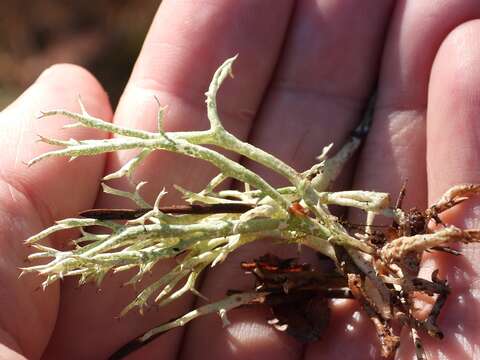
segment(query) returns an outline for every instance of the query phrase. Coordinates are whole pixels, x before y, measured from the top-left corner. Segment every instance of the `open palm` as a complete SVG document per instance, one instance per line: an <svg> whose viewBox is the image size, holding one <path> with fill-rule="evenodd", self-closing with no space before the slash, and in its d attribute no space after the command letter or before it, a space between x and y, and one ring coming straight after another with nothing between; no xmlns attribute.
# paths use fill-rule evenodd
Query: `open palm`
<svg viewBox="0 0 480 360"><path fill-rule="evenodd" d="M80 93L89 112L98 117L132 127L155 130L157 106L152 95L168 106L166 129L170 131L200 129L207 126L203 94L216 67L235 53L241 54L234 68L236 77L222 87L219 106L225 127L236 135L272 153L299 170L310 167L323 146L331 142L341 145L360 118L374 87L378 90L373 126L358 160L344 173L337 186L361 188L397 193L405 178L408 182L407 206L425 207L453 184L480 181L480 71L480 8L477 0L407 1L304 0L250 1L222 0L164 0L155 18L130 79L114 115L101 85L86 71L73 65L57 65L50 68L18 99L0 114L0 135L0 268L0 357L7 359L37 358L54 359L104 359L128 341L155 326L192 308L198 299L188 296L161 310L142 316L132 312L120 320L115 318L135 294L135 289L120 286L129 275L107 278L100 293L94 285L78 289L74 278L50 286L46 292L34 291L42 280L32 274L18 281L18 267L23 266L27 250L21 241L58 219L71 216L86 208L127 206L98 191L101 177L120 167L131 154L114 154L74 160L55 159L28 170L22 163L47 150L47 144L34 144L36 133L53 138L99 138L106 135L89 129L58 130L67 119L35 120L36 112L57 107L77 111L76 96ZM380 356L372 326L350 301L337 304L330 330L319 342L304 346L266 324L267 313L257 307L238 309L230 314L231 325L225 329L215 316L197 320L190 326L167 333L130 356L139 359L360 359ZM479 247L470 246L462 259L438 256L427 259L425 266L439 268L454 290L439 322L447 339L425 344L433 358L480 358L480 337L476 329L480 318L480 286ZM151 156L136 172L136 180L148 180L147 197L153 198L160 189L173 183L197 190L215 175L215 170L198 161L163 153ZM199 290L212 300L223 297L228 288L252 285L241 273L238 263L271 250L275 245L264 242L244 248L205 276ZM478 202L450 215L448 222L477 228ZM255 165L237 158L275 184L278 180ZM400 354L402 359L411 358L412 349L406 336ZM151 277L156 278L172 264L167 262L158 266ZM66 240L59 237L49 240L62 247Z"/></svg>

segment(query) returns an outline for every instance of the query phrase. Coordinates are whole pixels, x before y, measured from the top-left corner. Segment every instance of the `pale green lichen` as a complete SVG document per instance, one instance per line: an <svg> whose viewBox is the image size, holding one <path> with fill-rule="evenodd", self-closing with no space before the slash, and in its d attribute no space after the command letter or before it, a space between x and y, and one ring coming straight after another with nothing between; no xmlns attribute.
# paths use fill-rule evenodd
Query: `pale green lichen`
<svg viewBox="0 0 480 360"><path fill-rule="evenodd" d="M355 150L359 147L367 122L362 122L348 142L333 156L329 157L330 145L326 146L313 167L301 173L270 154L238 139L223 127L217 109L217 91L232 69L234 57L224 62L215 73L206 95L207 113L211 128L204 131L180 132L164 132L164 108L158 107L158 132L149 132L115 125L89 115L81 103L81 113L58 110L43 112L40 118L61 114L76 122L65 127L86 127L106 131L117 136L100 140L59 140L40 137L41 141L63 148L45 153L31 160L28 166L51 157L68 157L89 156L121 150L134 149L140 151L120 169L104 177L105 181L131 175L142 161L155 150L166 150L209 162L218 168L220 174L214 178L198 193L176 186L189 204L243 204L252 207L243 213L190 214L176 215L162 212L160 204L165 192L161 191L152 207L140 194L141 182L132 193L102 184L105 193L130 199L139 208L152 208L136 219L122 223L86 218L65 219L25 241L39 251L29 256L31 260L41 258L53 258L50 262L25 268L23 272L37 272L46 276L43 287L66 276L79 276L80 285L91 280L100 285L103 278L110 271L115 273L135 268L139 271L126 284L136 284L161 260L175 257L180 253L185 254L171 270L140 292L132 303L127 305L121 315L135 308L141 311L153 301L161 305L171 302L188 292L200 295L196 289L198 276L206 268L222 262L234 251L245 244L267 237L275 237L281 242L303 244L338 262L335 246L344 248L355 264L371 281L370 297L378 299L375 306L383 318L390 318L389 307L385 305L390 291L378 276L374 258L384 259L386 263L414 250L422 251L452 240L452 234L463 239L466 233L452 227L433 234L400 237L381 249L372 246L365 235L350 235L339 219L331 214L328 205L336 205L358 208L367 213L367 235L375 215L389 216L402 224L408 216L400 209L392 209L389 194L369 191L328 192L329 188ZM225 321L225 311L263 296L256 292L238 294L195 310L175 321L148 332L142 338L142 342L157 333L181 325L204 313L218 312ZM214 145L234 152L261 164L284 177L290 183L286 187L274 188L259 175L212 149L207 145ZM80 229L80 236L73 240L74 248L65 252L38 243L54 233L67 229ZM219 185L230 177L244 184L245 190L216 190ZM86 231L90 226L100 226L109 232L96 234ZM291 204L296 204L312 215L308 216L296 213ZM478 191L478 187L454 193L469 196ZM447 206L453 195L442 200L441 206ZM391 278L404 276L399 269Z"/></svg>
<svg viewBox="0 0 480 360"><path fill-rule="evenodd" d="M204 216L163 214L158 209L158 202L152 211L142 216L140 225L130 222L123 224L92 219L65 219L26 240L38 249L30 258L53 257L52 262L27 268L23 271L36 271L47 276L44 286L64 276L79 275L81 284L92 279L98 283L109 270L116 272L138 266L139 272L129 283L140 281L143 275L159 260L172 257L187 250L188 256L172 271L140 293L135 301L127 307L124 312L134 307L144 308L151 295L162 289L157 299L173 300L185 292L194 290L197 274L209 264L215 265L244 243L272 235L290 242L294 239L329 256L335 256L330 245L335 243L368 252L373 251L367 244L351 236L328 210L325 205L331 204L358 207L364 210L378 212L389 206L387 194L359 191L329 193L324 191L335 178L360 141L354 136L335 157L327 159L328 146L320 157L321 162L305 173L299 173L272 155L238 139L224 128L218 115L216 98L219 87L230 73L235 57L227 60L216 72L206 94L207 111L210 124L210 130L191 132L163 132L164 107L159 109L157 133L118 126L89 115L81 103L81 114L63 110L44 111L39 118L57 115L63 115L77 122L66 127L84 126L110 132L118 137L101 140L59 140L40 137L41 141L64 148L43 154L31 160L29 166L49 157L70 157L87 156L128 149L139 149L140 153L129 161L119 170L106 176L104 181L131 175L140 162L152 152L158 150L167 150L210 162L221 171L199 194L177 187L189 203L246 203L258 206L243 215L228 214ZM283 176L291 183L290 187L275 189L257 174L217 152L202 145L216 145L256 161ZM60 251L38 245L38 241L58 231L72 228L82 229L84 233L75 243L88 244L69 251ZM144 183L139 183L133 193L114 189L102 183L104 192L133 200L138 207L151 207L140 195L139 190ZM228 177L242 182L252 189L244 192L232 190L215 192L215 188ZM286 211L293 201L301 201L303 197L303 204L317 215L317 219L297 216ZM99 225L110 229L112 234L89 234L84 229L93 225ZM170 295L176 284L187 276L187 281L182 289Z"/></svg>
<svg viewBox="0 0 480 360"><path fill-rule="evenodd" d="M23 271L36 271L47 276L44 286L59 278L80 274L82 283L88 280L99 281L109 270L118 271L138 267L139 271L132 282L140 280L143 274L159 260L187 251L189 256L180 263L182 278L194 274L209 264L216 264L248 239L252 241L270 235L304 244L332 257L331 244L339 244L372 253L370 245L350 235L324 205L332 204L357 207L365 210L378 212L388 207L388 194L358 191L335 193L325 192L359 143L358 138L353 137L335 157L328 159L327 154L328 146L320 158L321 162L304 173L300 173L272 155L238 139L224 128L218 115L216 98L219 87L230 73L235 57L226 61L216 72L206 94L207 111L211 129L205 131L187 132L165 132L162 127L164 108L160 108L158 119L158 132L148 132L115 125L89 115L82 104L82 114L61 110L42 112L40 118L56 115L63 115L77 122L66 127L81 126L103 130L115 134L115 138L99 140L59 140L40 137L40 141L63 147L58 150L50 151L31 160L29 166L49 157L70 157L87 156L128 149L137 149L141 152L117 171L106 176L104 180L130 176L141 161L153 151L167 150L210 162L221 171L202 191L196 193L177 187L189 203L243 203L257 206L245 214L217 214L208 216L163 214L158 209L158 200L153 209L138 220L122 224L92 219L66 219L28 239L27 243L41 250L30 258L55 257L50 263L29 267ZM254 160L285 177L292 186L275 189L257 174L204 145L216 145ZM38 245L38 241L56 232L69 228L80 228L85 234L74 243L84 245L69 251L59 251ZM147 292L141 292L136 300L125 309L145 306L150 296L162 286L170 290L162 294L162 299L181 279L176 276L178 269L156 282ZM139 207L151 207L140 195L141 182L133 193L119 190L102 183L104 192L130 199ZM227 178L234 178L248 186L248 191L227 190L215 192L216 187ZM317 218L297 216L287 211L292 201L299 201L317 215ZM111 229L110 235L85 233L85 227L99 225ZM187 280L187 289L194 290L196 275ZM212 239L215 243L215 250L210 250ZM194 267L192 261L199 262Z"/></svg>

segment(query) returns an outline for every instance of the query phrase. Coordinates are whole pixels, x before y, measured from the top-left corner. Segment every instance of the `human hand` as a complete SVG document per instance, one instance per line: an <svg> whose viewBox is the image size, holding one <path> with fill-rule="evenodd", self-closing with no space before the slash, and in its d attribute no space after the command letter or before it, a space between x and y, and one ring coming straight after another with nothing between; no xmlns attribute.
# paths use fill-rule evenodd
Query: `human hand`
<svg viewBox="0 0 480 360"><path fill-rule="evenodd" d="M241 54L234 68L236 79L222 86L219 106L225 127L237 135L274 154L300 170L309 167L323 146L332 141L340 145L358 121L378 76L378 96L373 127L356 167L345 173L339 185L397 193L403 180L409 179L407 205L424 208L451 185L463 182L479 182L475 117L480 103L476 66L480 60L480 48L474 34L480 33L479 21L466 22L480 15L477 1L410 2L300 1L252 2L224 1L164 1L155 19L137 63L114 116L99 83L82 69L66 65L51 67L29 90L1 114L2 171L0 232L3 257L1 276L3 287L0 341L7 346L1 350L3 356L14 359L14 352L29 358L53 358L104 359L134 337L192 307L197 299L187 297L170 306L142 317L132 312L120 320L115 318L136 293L131 287L119 288L129 275L106 278L100 294L93 285L77 289L76 279L68 279L49 287L45 293L33 291L41 280L32 274L18 281L16 268L23 266L27 251L21 241L59 218L71 216L86 208L123 206L102 193L96 198L101 177L125 163L128 153L66 161L62 159L50 160L41 166L26 169L22 163L47 150L47 145L32 145L37 134L52 137L96 138L106 135L86 129L57 130L64 119L38 121L34 118L37 111L58 108L77 110L76 97L80 93L89 112L98 117L134 127L155 129L157 108L153 95L169 106L165 126L169 131L198 129L206 125L203 93L216 66L236 52ZM267 314L258 309L238 309L229 316L233 324L224 329L215 316L196 320L191 326L166 333L137 352L131 358L194 359L266 358L279 359L341 358L354 359L378 356L378 345L368 320L358 314L350 302L336 306L330 329L321 341L304 347L266 324ZM480 314L479 268L473 250L467 250L465 258L449 260L436 256L436 261L454 289L440 324L447 337L444 341L425 344L433 355L474 357L479 346L475 330ZM150 181L146 191L152 198L163 186L174 183L194 189L208 181L216 173L197 161L163 153L150 157L136 173L136 179ZM271 250L272 244L257 245L244 248L206 276L199 290L210 299L221 298L227 288L252 285L242 277L238 263ZM473 226L475 206L451 215L448 221ZM153 272L153 279L172 265L165 262ZM402 357L408 358L409 339L403 339ZM244 162L272 181L276 180L252 164ZM56 245L66 239L54 238Z"/></svg>

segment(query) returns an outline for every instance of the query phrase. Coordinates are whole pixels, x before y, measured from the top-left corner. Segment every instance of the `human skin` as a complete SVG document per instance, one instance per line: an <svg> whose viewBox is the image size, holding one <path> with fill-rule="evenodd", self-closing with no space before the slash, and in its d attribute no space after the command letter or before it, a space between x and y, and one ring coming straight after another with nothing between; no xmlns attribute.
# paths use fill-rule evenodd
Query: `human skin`
<svg viewBox="0 0 480 360"><path fill-rule="evenodd" d="M35 142L37 133L52 138L101 138L107 134L87 129L59 130L66 118L36 120L37 112L59 107L78 112L78 93L92 115L130 127L155 129L157 105L152 96L169 106L164 127L169 131L205 128L207 123L203 94L216 67L235 53L241 54L234 66L235 80L228 80L220 92L219 107L225 127L240 137L272 153L301 171L309 167L326 143L342 144L359 119L378 78L378 93L372 129L357 160L344 173L337 186L398 193L403 181L408 178L408 192L405 207L425 208L453 184L480 181L480 7L477 0L400 1L312 0L241 1L233 0L164 0L156 16L116 111L112 111L105 92L93 76L78 66L63 64L48 68L28 90L0 114L0 344L0 357L7 359L104 359L128 341L155 326L192 308L199 299L188 296L165 308L141 316L133 312L119 320L115 318L136 293L132 287L120 287L129 274L106 278L99 293L93 285L78 289L73 277L49 286L46 291L35 291L43 279L33 274L17 279L29 251L22 241L60 218L70 217L87 208L129 206L99 192L100 177L120 167L131 154L112 154L74 160L51 159L29 169L23 163L51 147ZM373 328L350 300L335 304L330 329L320 341L304 346L266 324L269 313L257 307L237 309L228 314L232 324L224 329L216 316L198 319L189 326L165 334L129 357L133 359L336 359L378 358L379 352ZM446 335L443 341L424 341L431 358L480 358L480 337L476 327L480 320L480 248L470 244L461 259L435 255L427 258L425 267L440 268L440 276L448 279L453 291L438 322ZM146 193L151 199L162 187L174 183L196 190L216 174L213 168L191 159L163 153L149 157L136 173L135 180L149 180ZM198 289L211 300L222 298L228 288L251 287L251 280L240 273L239 262L279 248L266 241L243 248L214 270L209 270ZM461 226L478 227L479 201L475 199L446 217L446 221ZM413 349L407 336L402 337L401 359L411 359ZM261 168L241 160L276 185L280 182ZM152 274L155 279L172 264L162 262ZM49 240L62 247L67 238L57 237ZM167 201L179 201L173 194Z"/></svg>

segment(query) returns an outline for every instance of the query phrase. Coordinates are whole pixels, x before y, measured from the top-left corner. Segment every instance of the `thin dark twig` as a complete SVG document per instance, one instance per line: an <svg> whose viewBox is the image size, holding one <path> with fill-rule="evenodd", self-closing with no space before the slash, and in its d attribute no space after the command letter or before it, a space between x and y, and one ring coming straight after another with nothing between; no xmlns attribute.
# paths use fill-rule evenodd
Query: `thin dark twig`
<svg viewBox="0 0 480 360"><path fill-rule="evenodd" d="M159 207L159 209L162 213L175 214L196 214L200 215L222 213L243 213L253 208L253 205L249 205L241 203L223 203L219 204L214 204L202 205L198 204L188 205L176 205ZM84 211L78 214L82 217L91 218L101 220L132 220L138 218L152 210L151 208L145 208L143 209L92 209Z"/></svg>

